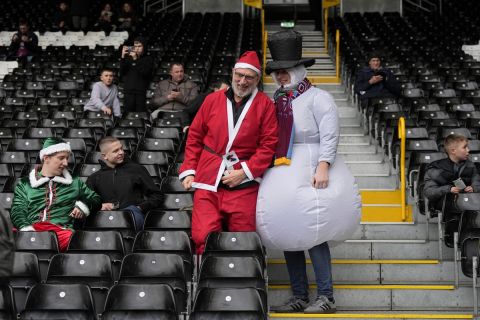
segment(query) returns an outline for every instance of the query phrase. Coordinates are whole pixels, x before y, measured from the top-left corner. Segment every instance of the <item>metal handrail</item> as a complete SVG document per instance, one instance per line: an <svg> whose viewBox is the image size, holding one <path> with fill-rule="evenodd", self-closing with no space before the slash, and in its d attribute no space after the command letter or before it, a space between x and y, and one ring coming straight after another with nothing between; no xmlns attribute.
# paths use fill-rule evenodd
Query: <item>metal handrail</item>
<svg viewBox="0 0 480 320"><path fill-rule="evenodd" d="M406 221L406 197L405 164L405 155L406 137L405 118L401 116L398 123L398 136L400 140L400 146L401 144L400 151L400 181L401 203L401 213L402 221Z"/></svg>
<svg viewBox="0 0 480 320"><path fill-rule="evenodd" d="M338 80L340 77L340 31L338 28L336 31L336 76Z"/></svg>
<svg viewBox="0 0 480 320"><path fill-rule="evenodd" d="M325 8L324 11L324 38L325 50L328 54L328 8Z"/></svg>

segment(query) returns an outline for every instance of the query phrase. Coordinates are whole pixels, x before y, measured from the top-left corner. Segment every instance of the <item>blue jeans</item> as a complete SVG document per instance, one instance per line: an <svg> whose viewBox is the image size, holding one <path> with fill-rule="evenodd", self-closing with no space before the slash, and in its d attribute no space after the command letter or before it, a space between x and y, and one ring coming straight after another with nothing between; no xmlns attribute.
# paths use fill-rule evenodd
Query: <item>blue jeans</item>
<svg viewBox="0 0 480 320"><path fill-rule="evenodd" d="M128 210L132 212L134 218L136 230L137 232L143 230L143 227L145 218L144 214L141 209L134 205L131 205L127 207L122 209L123 210Z"/></svg>
<svg viewBox="0 0 480 320"><path fill-rule="evenodd" d="M333 284L331 270L331 259L329 247L327 241L308 250L312 263L314 269L317 287L317 296L325 295L328 298L333 298ZM305 255L304 251L285 251L284 253L292 289L293 295L297 298L308 300L309 295L308 290L308 280L307 276Z"/></svg>

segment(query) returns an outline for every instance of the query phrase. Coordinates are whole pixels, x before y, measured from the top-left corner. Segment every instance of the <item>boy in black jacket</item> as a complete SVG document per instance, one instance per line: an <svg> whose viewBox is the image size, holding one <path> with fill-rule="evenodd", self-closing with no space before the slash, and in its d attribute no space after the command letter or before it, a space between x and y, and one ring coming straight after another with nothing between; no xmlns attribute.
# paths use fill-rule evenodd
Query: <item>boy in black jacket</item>
<svg viewBox="0 0 480 320"><path fill-rule="evenodd" d="M135 221L137 231L143 229L144 216L149 210L157 208L161 205L163 196L160 190L156 185L144 167L132 161L125 159L123 147L120 141L113 137L105 137L99 141L99 146L103 159L99 161L102 166L101 170L89 176L86 183L88 187L98 193L102 199L102 206L101 210L107 210L124 209L132 211Z"/></svg>
<svg viewBox="0 0 480 320"><path fill-rule="evenodd" d="M475 164L468 159L469 155L468 141L466 137L460 135L452 134L446 137L444 145L445 151L449 154L447 158L435 161L429 164L425 176L425 182L424 193L428 200L433 204L435 208L441 209L443 197L448 193L452 193L457 194L463 192L467 193L474 192L480 192L480 176L477 171Z"/></svg>

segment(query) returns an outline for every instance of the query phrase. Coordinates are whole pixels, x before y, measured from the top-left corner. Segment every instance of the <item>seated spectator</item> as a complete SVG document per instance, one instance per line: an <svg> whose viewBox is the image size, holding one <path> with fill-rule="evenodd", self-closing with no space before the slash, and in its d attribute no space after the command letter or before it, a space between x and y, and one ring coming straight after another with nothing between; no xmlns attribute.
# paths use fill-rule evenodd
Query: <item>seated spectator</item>
<svg viewBox="0 0 480 320"><path fill-rule="evenodd" d="M210 85L207 91L198 95L185 109L184 111L189 115L190 119L192 122L194 118L204 101L207 95L214 92L221 90L227 90L230 86L227 81L216 81Z"/></svg>
<svg viewBox="0 0 480 320"><path fill-rule="evenodd" d="M36 34L30 30L29 23L22 19L19 23L19 30L13 35L9 49L10 55L9 53L10 58L14 59L18 59L24 62L28 62L32 61L33 57L37 55L39 49L38 44L38 38Z"/></svg>
<svg viewBox="0 0 480 320"><path fill-rule="evenodd" d="M158 110L153 111L151 117L154 119L158 117L158 113L162 111L183 111L186 107L188 105L193 102L198 95L198 87L195 82L185 79L183 63L173 62L170 66L169 72L170 76L170 79L160 81L156 87L153 99L153 104Z"/></svg>
<svg viewBox="0 0 480 320"><path fill-rule="evenodd" d="M85 32L88 26L88 18L90 6L90 0L71 0L70 13L71 11L73 29L77 31L81 30Z"/></svg>
<svg viewBox="0 0 480 320"><path fill-rule="evenodd" d="M100 81L96 82L93 86L89 101L85 104L84 109L86 111L102 111L104 114L109 115L113 114L117 117L121 117L121 113L120 104L118 97L118 90L117 86L113 82L113 71L109 69L105 68L101 70Z"/></svg>
<svg viewBox="0 0 480 320"><path fill-rule="evenodd" d="M105 4L101 12L97 22L95 25L96 29L100 31L104 31L108 33L115 29L116 27L113 22L114 22L112 7L113 6L109 3L105 3Z"/></svg>
<svg viewBox="0 0 480 320"><path fill-rule="evenodd" d="M355 91L360 97L361 101L367 101L368 98L385 97L398 97L401 92L401 86L395 78L391 71L381 66L381 59L379 54L375 52L369 55L368 65L361 69L357 75L355 83Z"/></svg>
<svg viewBox="0 0 480 320"><path fill-rule="evenodd" d="M100 196L88 188L86 184L77 177L72 177L68 170L68 159L71 153L70 145L58 138L47 138L44 143L39 155L42 163L31 171L28 177L23 177L15 188L11 212L12 224L20 231L52 231L56 233L60 250L65 251L68 246L73 230L74 219L83 219L91 213L100 209L101 201Z"/></svg>
<svg viewBox="0 0 480 320"><path fill-rule="evenodd" d="M68 6L66 2L64 1L60 1L60 2L54 16L54 21L53 30L56 30L61 31L65 33L69 29L69 25L71 18Z"/></svg>
<svg viewBox="0 0 480 320"><path fill-rule="evenodd" d="M102 169L89 176L86 183L93 190L99 194L102 200L102 205L101 210L112 210L117 209L130 210L133 214L137 230L142 230L145 216L149 210L160 207L162 199L162 195L159 188L153 181L147 170L143 166L136 163L125 158L123 147L120 141L113 137L105 137L99 141L99 146L102 157L99 161Z"/></svg>
<svg viewBox="0 0 480 320"><path fill-rule="evenodd" d="M433 206L437 209L441 210L442 206L442 200L445 195L449 193L457 194L459 193L480 192L480 177L474 163L468 159L469 155L468 141L466 137L453 134L446 137L444 145L445 150L448 156L447 158L435 161L429 164L425 176L424 194Z"/></svg>
<svg viewBox="0 0 480 320"><path fill-rule="evenodd" d="M134 38L133 47L123 46L120 63L120 74L124 83L124 111L133 112L146 112L146 93L151 79L154 63L153 58L145 54L147 47L146 40L141 36Z"/></svg>
<svg viewBox="0 0 480 320"><path fill-rule="evenodd" d="M118 30L135 31L136 16L133 9L132 4L128 2L124 2L126 3L123 3L122 7L118 15L118 17L117 22L118 20L117 26Z"/></svg>

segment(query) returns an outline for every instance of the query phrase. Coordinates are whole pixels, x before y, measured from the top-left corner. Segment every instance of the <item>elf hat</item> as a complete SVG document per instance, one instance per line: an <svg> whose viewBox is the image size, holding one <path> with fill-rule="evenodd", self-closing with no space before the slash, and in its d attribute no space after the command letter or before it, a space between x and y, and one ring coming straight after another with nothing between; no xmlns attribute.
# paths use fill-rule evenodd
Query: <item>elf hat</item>
<svg viewBox="0 0 480 320"><path fill-rule="evenodd" d="M41 160L46 155L51 155L58 152L62 152L65 151L70 153L71 151L70 145L63 140L59 138L46 138L43 144L43 148L41 149L39 154Z"/></svg>
<svg viewBox="0 0 480 320"><path fill-rule="evenodd" d="M261 75L261 67L260 62L257 55L255 51L245 51L241 56L237 62L234 67L234 69L241 68L246 68L250 69L254 71L259 75Z"/></svg>

